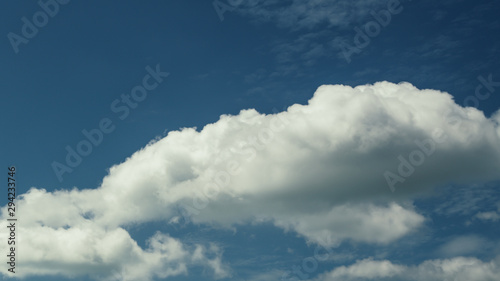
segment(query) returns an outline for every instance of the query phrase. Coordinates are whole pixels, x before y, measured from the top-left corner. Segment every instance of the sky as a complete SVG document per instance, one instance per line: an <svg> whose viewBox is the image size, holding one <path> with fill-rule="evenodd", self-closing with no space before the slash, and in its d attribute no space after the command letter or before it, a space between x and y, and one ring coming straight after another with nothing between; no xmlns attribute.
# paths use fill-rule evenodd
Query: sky
<svg viewBox="0 0 500 281"><path fill-rule="evenodd" d="M447 0L310 0L229 0L109 1L38 0L1 2L0 79L0 125L3 130L0 146L4 186L0 199L0 229L1 275L4 280L128 280L239 280L252 281L281 280L374 280L378 281L497 280L500 275L500 132L499 3L495 1Z"/></svg>

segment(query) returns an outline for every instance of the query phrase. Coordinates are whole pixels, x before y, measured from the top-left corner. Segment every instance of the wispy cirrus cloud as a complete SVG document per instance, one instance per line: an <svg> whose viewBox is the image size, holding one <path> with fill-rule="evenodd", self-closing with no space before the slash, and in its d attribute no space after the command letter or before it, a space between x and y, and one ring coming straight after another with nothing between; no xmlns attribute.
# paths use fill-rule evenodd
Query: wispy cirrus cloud
<svg viewBox="0 0 500 281"><path fill-rule="evenodd" d="M321 25L341 27L345 27L352 23L358 22L359 20L368 15L371 10L376 9L387 4L387 0L367 0L359 1L337 0L320 0L304 1L294 0L282 1L274 0L270 1L260 0L255 0L251 1L243 1L238 10L242 14L249 17L254 21L260 23L271 22L275 24L279 27L293 30L308 29L316 28Z"/></svg>

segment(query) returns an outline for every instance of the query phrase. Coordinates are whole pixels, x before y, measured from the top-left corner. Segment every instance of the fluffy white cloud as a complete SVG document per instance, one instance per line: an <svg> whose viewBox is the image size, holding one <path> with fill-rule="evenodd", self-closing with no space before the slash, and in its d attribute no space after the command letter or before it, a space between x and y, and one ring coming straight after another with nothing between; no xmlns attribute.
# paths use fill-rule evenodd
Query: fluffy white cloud
<svg viewBox="0 0 500 281"><path fill-rule="evenodd" d="M328 273L322 275L315 280L320 281L325 280L332 280L347 281L354 280L358 281L365 280L372 280L376 281L389 280L435 281L449 280L460 281L468 281L472 280L479 281L496 281L500 275L500 257L488 262L484 262L475 258L471 258L457 257L457 258L442 260L429 260L424 262L417 266L410 266L398 265L386 260L376 261L371 259L361 260L350 266L345 266L339 267Z"/></svg>
<svg viewBox="0 0 500 281"><path fill-rule="evenodd" d="M370 204L347 204L335 207L324 213L320 213L297 215L292 217L276 218L275 224L285 229L292 229L315 243L326 247L338 244L345 239L351 239L357 241L372 243L387 243L395 240L403 236L423 223L424 218L420 215L411 210L405 209L399 205L393 203L386 207L381 207Z"/></svg>
<svg viewBox="0 0 500 281"><path fill-rule="evenodd" d="M400 274L404 272L405 268L401 266L392 264L391 262L386 260L382 261L374 261L369 259L359 261L352 265L347 267L344 266L337 268L331 272L322 276L317 279L320 280L349 280L358 278L367 279L382 278L393 277Z"/></svg>
<svg viewBox="0 0 500 281"><path fill-rule="evenodd" d="M204 267L210 270L215 278L230 277L229 268L221 262L221 252L216 246L205 247L201 245L194 245L186 246L180 241L165 234L158 232L147 240L147 248L143 249L132 239L127 231L121 228L108 229L99 226L91 221L87 221L76 226L57 228L39 225L24 226L22 222L17 230L18 235L17 246L17 262L15 277L50 275L59 275L71 277L87 275L97 280L122 280L127 281L150 280L154 277L164 278L188 273L188 267L196 265ZM7 240L7 236L3 232L1 238ZM216 256L210 259L206 256ZM2 250L7 253L7 248Z"/></svg>
<svg viewBox="0 0 500 281"><path fill-rule="evenodd" d="M286 230L295 231L310 242L332 246L346 239L371 243L389 243L418 228L424 220L407 200L443 183L498 180L500 164L500 114L488 119L479 110L457 106L449 94L432 90L420 90L407 83L396 84L381 82L354 88L341 85L326 85L319 88L307 105L293 105L284 112L267 115L245 109L235 116L223 115L216 123L205 126L201 131L191 128L170 132L165 138L152 142L122 163L112 167L98 189L48 192L34 188L19 198L19 216L24 220L19 231L22 244L20 255L31 256L29 262L23 264L25 274L88 274L96 276L109 274L114 269L127 278L177 275L186 273L188 267L196 264L211 268L215 278L228 276L229 269L223 264L220 254L215 259L203 258L201 246L187 245L164 234L152 237L148 248L142 250L124 229L128 225L161 220L173 223L188 219L197 224L227 227L250 222L269 221ZM140 272L126 272L128 264L141 263ZM400 178L388 184L387 171ZM8 235L5 228L0 230L0 239ZM6 208L2 209L2 218L6 217ZM388 185L394 186L396 192L392 193ZM5 251L7 245L1 244L0 250Z"/></svg>

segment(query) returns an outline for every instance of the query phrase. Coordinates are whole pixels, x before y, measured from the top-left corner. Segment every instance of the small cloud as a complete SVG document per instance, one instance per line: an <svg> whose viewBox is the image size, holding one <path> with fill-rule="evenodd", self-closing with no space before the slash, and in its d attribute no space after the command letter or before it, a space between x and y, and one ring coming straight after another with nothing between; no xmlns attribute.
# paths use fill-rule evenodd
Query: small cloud
<svg viewBox="0 0 500 281"><path fill-rule="evenodd" d="M496 212L492 211L493 212L481 212L476 214L475 217L481 220L486 221L491 221L495 222L500 220L500 214Z"/></svg>
<svg viewBox="0 0 500 281"><path fill-rule="evenodd" d="M468 235L466 236L461 236L454 238L440 247L438 250L438 254L445 257L470 256L479 253L483 251L487 248L488 242L487 240L479 236L473 235Z"/></svg>

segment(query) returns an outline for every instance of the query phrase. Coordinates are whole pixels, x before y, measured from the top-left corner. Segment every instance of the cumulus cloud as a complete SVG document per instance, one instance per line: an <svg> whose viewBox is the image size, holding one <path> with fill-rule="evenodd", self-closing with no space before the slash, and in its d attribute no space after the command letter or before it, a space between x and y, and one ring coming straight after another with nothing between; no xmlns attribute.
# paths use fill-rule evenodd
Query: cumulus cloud
<svg viewBox="0 0 500 281"><path fill-rule="evenodd" d="M376 281L391 280L433 281L451 280L458 281L467 281L471 280L484 281L492 281L497 280L500 273L500 257L488 262L484 262L475 258L456 257L456 258L443 260L428 260L416 266L410 266L398 265L386 260L377 261L370 259L361 260L352 265L339 267L328 273L320 275L315 281L330 280L348 281L353 280L359 281L362 280L372 280Z"/></svg>
<svg viewBox="0 0 500 281"><path fill-rule="evenodd" d="M237 116L224 115L215 123L206 125L201 131L191 128L171 132L162 139L152 142L122 163L111 168L99 188L48 192L35 188L19 197L19 216L24 220L19 229L20 254L30 258L19 271L28 274L48 274L108 276L113 272L118 272L117 280L134 280L134 275L145 279L186 274L192 265L209 268L215 279L231 275L220 251L205 245L191 245L165 234L158 234L150 238L147 249L140 248L125 230L128 225L162 220L172 223L189 222L217 227L232 227L245 223L271 222L287 231L293 231L305 238L308 242L332 246L348 240L382 244L392 242L415 230L424 223L424 218L412 206L411 199L444 183L455 182L487 181L497 179L500 165L500 113L489 119L478 109L459 107L449 94L433 90L420 90L408 83L382 83L352 87L340 85L322 85L306 105L295 104L282 113L261 114L254 110L243 110ZM0 230L0 240L8 235L5 228ZM136 269L128 269L131 263L142 264ZM397 179L387 180L388 171ZM2 219L7 215L5 206L2 210ZM7 246L2 244L0 249L5 252Z"/></svg>
<svg viewBox="0 0 500 281"><path fill-rule="evenodd" d="M90 221L70 227L52 227L34 224L27 226L21 225L17 231L19 232L17 259L21 261L17 264L15 276L19 277L53 275L61 275L67 277L74 277L87 275L98 280L125 280L129 281L142 280L151 280L155 277L164 278L172 276L188 274L188 267L197 265L210 270L215 278L230 277L229 268L221 262L221 251L217 248L212 246L208 247L201 245L185 245L179 240L171 237L167 234L158 232L147 240L147 248L143 249L132 239L127 231L122 228L105 229ZM2 232L2 237L7 239L6 235Z"/></svg>
<svg viewBox="0 0 500 281"><path fill-rule="evenodd" d="M423 223L424 218L412 210L405 209L399 205L393 203L386 207L381 207L370 204L359 204L351 205L347 204L334 207L327 212L323 213L314 213L299 215L291 217L276 218L275 224L285 229L292 229L315 243L326 247L339 244L342 240L349 239L361 242L386 244L403 236Z"/></svg>
<svg viewBox="0 0 500 281"><path fill-rule="evenodd" d="M350 266L346 267L344 266L337 268L331 272L320 277L318 280L351 280L347 278L351 278L354 279L358 278L365 279L382 278L393 277L400 274L404 271L404 267L397 265L392 264L391 262L386 260L382 261L374 261L370 259L366 259L357 262Z"/></svg>

